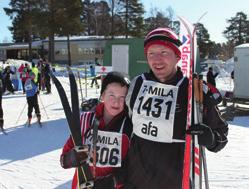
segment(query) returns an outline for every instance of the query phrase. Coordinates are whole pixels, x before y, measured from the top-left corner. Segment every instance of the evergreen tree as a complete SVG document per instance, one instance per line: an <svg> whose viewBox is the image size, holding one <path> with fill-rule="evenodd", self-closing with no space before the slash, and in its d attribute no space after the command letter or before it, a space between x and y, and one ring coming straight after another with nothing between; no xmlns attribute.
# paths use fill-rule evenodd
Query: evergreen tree
<svg viewBox="0 0 249 189"><path fill-rule="evenodd" d="M4 8L5 13L12 19L12 24L13 26L9 28L13 35L13 38L15 42L27 42L29 45L29 59L31 62L32 56L32 39L36 36L34 31L36 30L35 19L34 19L37 14L38 10L39 12L39 7L36 0L11 0L9 4L10 8Z"/></svg>
<svg viewBox="0 0 249 189"><path fill-rule="evenodd" d="M209 38L210 38L210 36L207 29L206 29L202 23L198 23L194 25L196 26L196 27L197 43L199 47L200 54L200 58L204 58L209 56L210 51L211 47L215 44L211 42Z"/></svg>
<svg viewBox="0 0 249 189"><path fill-rule="evenodd" d="M242 12L238 12L235 17L230 18L232 19L227 20L227 23L230 24L223 33L228 40L230 42L234 44L234 46L245 43L245 42L249 42L249 21L247 20L247 16L246 14Z"/></svg>
<svg viewBox="0 0 249 189"><path fill-rule="evenodd" d="M95 35L107 36L111 33L110 28L111 28L111 24L110 9L108 3L104 1L102 1L94 3L94 7L93 18L92 16L93 20L95 33Z"/></svg>
<svg viewBox="0 0 249 189"><path fill-rule="evenodd" d="M71 1L65 0L60 0L58 3L57 12L56 16L57 16L56 20L58 20L58 29L57 33L63 36L67 36L68 57L68 63L70 67L71 65L71 59L70 40L70 35L77 35L81 33L83 29L83 24L81 23L80 16L83 10L83 5L81 1L79 0L69 0Z"/></svg>
<svg viewBox="0 0 249 189"><path fill-rule="evenodd" d="M159 27L170 27L171 23L170 19L166 16L165 15L163 12L157 10L159 9L156 8L152 8L150 11L151 16L145 19L145 33L149 33L148 32Z"/></svg>
<svg viewBox="0 0 249 189"><path fill-rule="evenodd" d="M110 34L113 39L114 37L115 36L124 35L125 31L125 26L122 14L123 8L124 10L123 3L119 0L109 0L110 13L111 21L111 29Z"/></svg>
<svg viewBox="0 0 249 189"><path fill-rule="evenodd" d="M84 0L83 3L83 7L82 18L81 20L85 29L85 33L83 34L88 35L93 35L92 23L92 19L91 18L93 14L94 10L93 2L92 4L90 1L91 0Z"/></svg>
<svg viewBox="0 0 249 189"><path fill-rule="evenodd" d="M139 3L138 0L120 0L120 5L122 8L122 9L119 13L119 14L122 19L124 26L125 29L123 33L126 37L131 36L141 37L144 34L143 29L144 28L143 21L144 8L142 4L143 3Z"/></svg>

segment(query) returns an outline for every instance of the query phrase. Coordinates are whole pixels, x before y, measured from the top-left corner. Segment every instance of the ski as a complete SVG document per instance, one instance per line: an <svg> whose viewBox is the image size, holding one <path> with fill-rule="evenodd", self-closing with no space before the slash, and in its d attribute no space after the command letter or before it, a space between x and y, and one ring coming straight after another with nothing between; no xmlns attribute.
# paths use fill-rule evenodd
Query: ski
<svg viewBox="0 0 249 189"><path fill-rule="evenodd" d="M40 128L43 127L44 124L42 122L28 123L27 122L23 125L29 128L32 126L37 123Z"/></svg>
<svg viewBox="0 0 249 189"><path fill-rule="evenodd" d="M198 81L197 75L192 74L195 72L196 64L196 37L195 39L196 31L196 27L195 27L183 18L179 17L181 23L184 28L185 26L185 33L183 34L188 40L188 46L187 51L183 46L182 53L187 53L188 57L186 72L187 77L189 78L188 97L188 102L187 119L186 130L193 124L201 123L199 119L202 115L203 108L200 99L204 100L203 99L202 86L203 83ZM202 189L202 166L203 158L206 163L204 148L198 144L198 137L194 136L186 135L186 139L184 157L184 163L182 183L182 188L185 189L193 188L196 189ZM201 16L199 20L203 17L206 13ZM205 178L205 183L208 182ZM207 173L205 170L205 176ZM206 170L206 164L205 167Z"/></svg>
<svg viewBox="0 0 249 189"><path fill-rule="evenodd" d="M71 96L72 112L71 116L72 115L71 119L72 119L73 128L70 128L71 132L71 134L75 135L75 143L77 143L81 146L83 145L82 143L82 139L80 125L80 116L79 105L78 90L76 80L74 75L71 69L68 67L69 78L70 84ZM85 188L92 187L93 185L93 178L89 170L89 168L86 163L84 168L82 167L78 168L78 175L79 187L81 188ZM89 180L90 177L90 182ZM78 128L77 126L78 124Z"/></svg>
<svg viewBox="0 0 249 189"><path fill-rule="evenodd" d="M82 140L80 124L80 115L79 108L78 91L76 81L73 73L71 69L69 67L68 70L70 84L71 96L71 100L72 110L71 108L68 101L66 93L59 80L52 74L51 75L51 76L56 87L61 100L62 104L66 117L71 135L72 138L75 146L81 146L83 145ZM81 189L93 187L93 178L88 165L86 164L85 164L80 167L77 168L78 186Z"/></svg>
<svg viewBox="0 0 249 189"><path fill-rule="evenodd" d="M43 126L43 123L39 122L37 122L40 128L44 127Z"/></svg>
<svg viewBox="0 0 249 189"><path fill-rule="evenodd" d="M192 122L192 91L193 93L192 84L192 78L193 62L191 54L192 44L193 46L192 36L192 32L189 25L188 24L183 18L179 17L182 26L184 27L185 31L182 35L183 35L183 38L182 57L185 56L187 57L186 64L182 64L181 68L184 74L188 77L189 81L188 90L188 96L187 115L186 130L191 126ZM185 138L185 144L183 168L182 189L188 189L192 188L193 180L192 174L191 173L193 170L191 166L191 162L193 161L193 157L191 156L192 152L192 138L190 135L186 135ZM183 50L184 48L188 50L184 51ZM182 66L185 65L185 67Z"/></svg>
<svg viewBox="0 0 249 189"><path fill-rule="evenodd" d="M27 122L25 122L24 126L29 127L31 126L31 122L30 124L27 120Z"/></svg>
<svg viewBox="0 0 249 189"><path fill-rule="evenodd" d="M195 65L195 46L194 42L195 28L190 24L183 18L179 17L181 23L184 28L185 26L185 32L183 35L185 38L185 44L186 46L182 48L182 56L187 56L188 58L185 64L181 64L187 66L183 70L185 71L185 75L189 78L188 92L188 100L187 117L186 130L194 123L195 111L195 105L193 93L194 88L193 87L193 76ZM193 137L189 135L186 135L185 140L184 165L183 168L182 189L187 189L191 188L200 189L201 187L201 175L200 150L199 146L197 142L197 136Z"/></svg>
<svg viewBox="0 0 249 189"><path fill-rule="evenodd" d="M4 128L0 127L0 131L5 135L8 135Z"/></svg>

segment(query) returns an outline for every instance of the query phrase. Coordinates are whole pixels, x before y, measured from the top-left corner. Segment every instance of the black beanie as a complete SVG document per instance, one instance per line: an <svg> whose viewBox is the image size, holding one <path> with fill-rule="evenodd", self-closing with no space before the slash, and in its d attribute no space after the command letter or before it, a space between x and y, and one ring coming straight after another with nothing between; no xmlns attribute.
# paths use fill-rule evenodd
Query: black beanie
<svg viewBox="0 0 249 189"><path fill-rule="evenodd" d="M108 85L112 83L118 83L122 85L120 86L127 86L127 88L129 87L129 83L130 83L129 79L123 75L123 74L119 72L113 71L114 72L109 72L104 78L103 80L100 94L102 95L102 94L105 90Z"/></svg>

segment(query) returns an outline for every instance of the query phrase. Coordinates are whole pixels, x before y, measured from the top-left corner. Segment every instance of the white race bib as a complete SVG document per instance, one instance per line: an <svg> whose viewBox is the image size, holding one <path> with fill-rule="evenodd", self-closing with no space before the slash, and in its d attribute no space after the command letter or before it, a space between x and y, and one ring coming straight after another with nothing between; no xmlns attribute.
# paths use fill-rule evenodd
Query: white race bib
<svg viewBox="0 0 249 189"><path fill-rule="evenodd" d="M99 167L121 167L121 157L122 138L122 134L114 132L102 131L98 130L98 141L96 145L96 166ZM93 138L92 135L93 131L92 129L86 137L85 144L89 146L90 153L88 160L87 160L90 165L92 165L92 142Z"/></svg>
<svg viewBox="0 0 249 189"><path fill-rule="evenodd" d="M25 82L25 86L24 86L26 91L33 89L32 88L32 83L30 82L33 82L29 79Z"/></svg>
<svg viewBox="0 0 249 189"><path fill-rule="evenodd" d="M176 104L178 88L177 86L163 84L156 82L152 81L144 80L137 97L134 105L132 118L133 124L133 130L136 135L145 139L158 142L171 143L173 142L173 138L174 120Z"/></svg>
<svg viewBox="0 0 249 189"><path fill-rule="evenodd" d="M22 78L25 78L26 76L26 72L23 72L22 74Z"/></svg>

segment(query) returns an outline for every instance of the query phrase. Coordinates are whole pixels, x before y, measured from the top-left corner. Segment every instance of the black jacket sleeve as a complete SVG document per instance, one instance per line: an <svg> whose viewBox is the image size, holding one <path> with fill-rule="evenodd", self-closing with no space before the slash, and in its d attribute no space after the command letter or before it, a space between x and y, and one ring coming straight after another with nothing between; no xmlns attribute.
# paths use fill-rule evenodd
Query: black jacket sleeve
<svg viewBox="0 0 249 189"><path fill-rule="evenodd" d="M227 139L228 131L228 125L226 121L222 118L218 108L217 106L211 103L210 102L210 96L206 95L204 95L204 99L203 106L204 106L203 113L203 122L211 128L215 136L215 143L207 149L213 152L217 152L224 148L228 141Z"/></svg>

